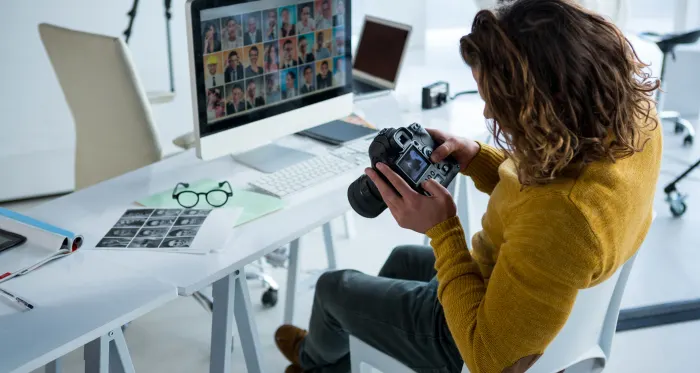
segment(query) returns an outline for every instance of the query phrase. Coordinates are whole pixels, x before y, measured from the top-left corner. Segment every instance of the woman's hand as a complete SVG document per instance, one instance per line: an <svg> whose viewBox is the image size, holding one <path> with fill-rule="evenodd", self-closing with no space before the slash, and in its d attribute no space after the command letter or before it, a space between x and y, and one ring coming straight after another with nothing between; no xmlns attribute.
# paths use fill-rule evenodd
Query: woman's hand
<svg viewBox="0 0 700 373"><path fill-rule="evenodd" d="M396 191L371 168L365 169L366 173L375 184L388 208L399 225L403 228L409 229L423 234L436 225L456 215L456 205L448 190L440 184L432 179L425 182L421 186L432 196L426 196L416 192L397 174L387 166L378 162L376 166L389 181Z"/></svg>
<svg viewBox="0 0 700 373"><path fill-rule="evenodd" d="M472 160L478 153L480 149L479 144L472 140L456 137L441 131L433 129L426 129L427 131L438 144L441 144L436 148L435 148L431 156L431 160L434 162L440 162L450 155L460 164L460 171L464 171Z"/></svg>

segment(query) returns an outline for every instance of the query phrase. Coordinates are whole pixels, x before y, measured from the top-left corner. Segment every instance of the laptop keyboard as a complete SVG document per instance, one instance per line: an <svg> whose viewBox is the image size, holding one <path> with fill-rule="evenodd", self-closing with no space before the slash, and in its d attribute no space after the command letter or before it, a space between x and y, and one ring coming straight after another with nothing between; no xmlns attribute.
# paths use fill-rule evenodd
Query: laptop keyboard
<svg viewBox="0 0 700 373"><path fill-rule="evenodd" d="M381 88L375 86L355 79L354 81L353 79L353 91L359 93L367 93L379 91L383 90L385 89Z"/></svg>

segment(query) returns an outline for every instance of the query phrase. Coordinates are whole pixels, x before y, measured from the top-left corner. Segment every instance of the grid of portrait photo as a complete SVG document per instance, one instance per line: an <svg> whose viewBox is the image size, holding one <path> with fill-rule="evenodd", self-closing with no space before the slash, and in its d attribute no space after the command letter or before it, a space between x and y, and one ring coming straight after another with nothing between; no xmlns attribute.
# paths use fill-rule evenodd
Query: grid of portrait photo
<svg viewBox="0 0 700 373"><path fill-rule="evenodd" d="M98 248L151 249L169 249L174 251L190 247L198 232L211 210L203 209L130 209L123 214L96 246Z"/></svg>
<svg viewBox="0 0 700 373"><path fill-rule="evenodd" d="M204 73L207 102L207 122L212 123L236 115L302 96L345 85L345 69L347 61L345 46L345 6L343 0L312 0L260 11L203 21L202 26L204 53Z"/></svg>

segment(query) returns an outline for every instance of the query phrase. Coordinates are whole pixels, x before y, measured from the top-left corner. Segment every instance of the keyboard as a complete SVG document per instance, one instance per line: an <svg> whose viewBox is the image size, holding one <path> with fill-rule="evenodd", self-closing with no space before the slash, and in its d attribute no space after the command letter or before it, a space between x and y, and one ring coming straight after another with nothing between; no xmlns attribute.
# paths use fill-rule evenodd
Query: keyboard
<svg viewBox="0 0 700 373"><path fill-rule="evenodd" d="M260 189L269 194L282 198L294 193L300 192L329 179L355 169L359 166L365 164L369 165L369 159L365 150L365 159L359 156L352 150L345 151L341 148L329 154L315 157L273 173L265 175L249 183L254 187Z"/></svg>
<svg viewBox="0 0 700 373"><path fill-rule="evenodd" d="M370 84L364 82L353 78L352 84L353 88L353 92L359 94L379 92L383 91L387 91L387 89Z"/></svg>

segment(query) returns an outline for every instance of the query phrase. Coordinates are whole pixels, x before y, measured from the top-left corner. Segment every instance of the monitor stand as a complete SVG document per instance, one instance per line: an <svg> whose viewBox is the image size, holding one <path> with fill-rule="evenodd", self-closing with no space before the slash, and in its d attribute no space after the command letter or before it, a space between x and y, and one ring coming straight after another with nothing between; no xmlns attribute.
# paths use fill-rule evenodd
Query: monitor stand
<svg viewBox="0 0 700 373"><path fill-rule="evenodd" d="M243 153L231 155L238 162L265 173L272 173L291 166L295 164L315 157L314 154L309 153L295 149L274 144L268 144Z"/></svg>

